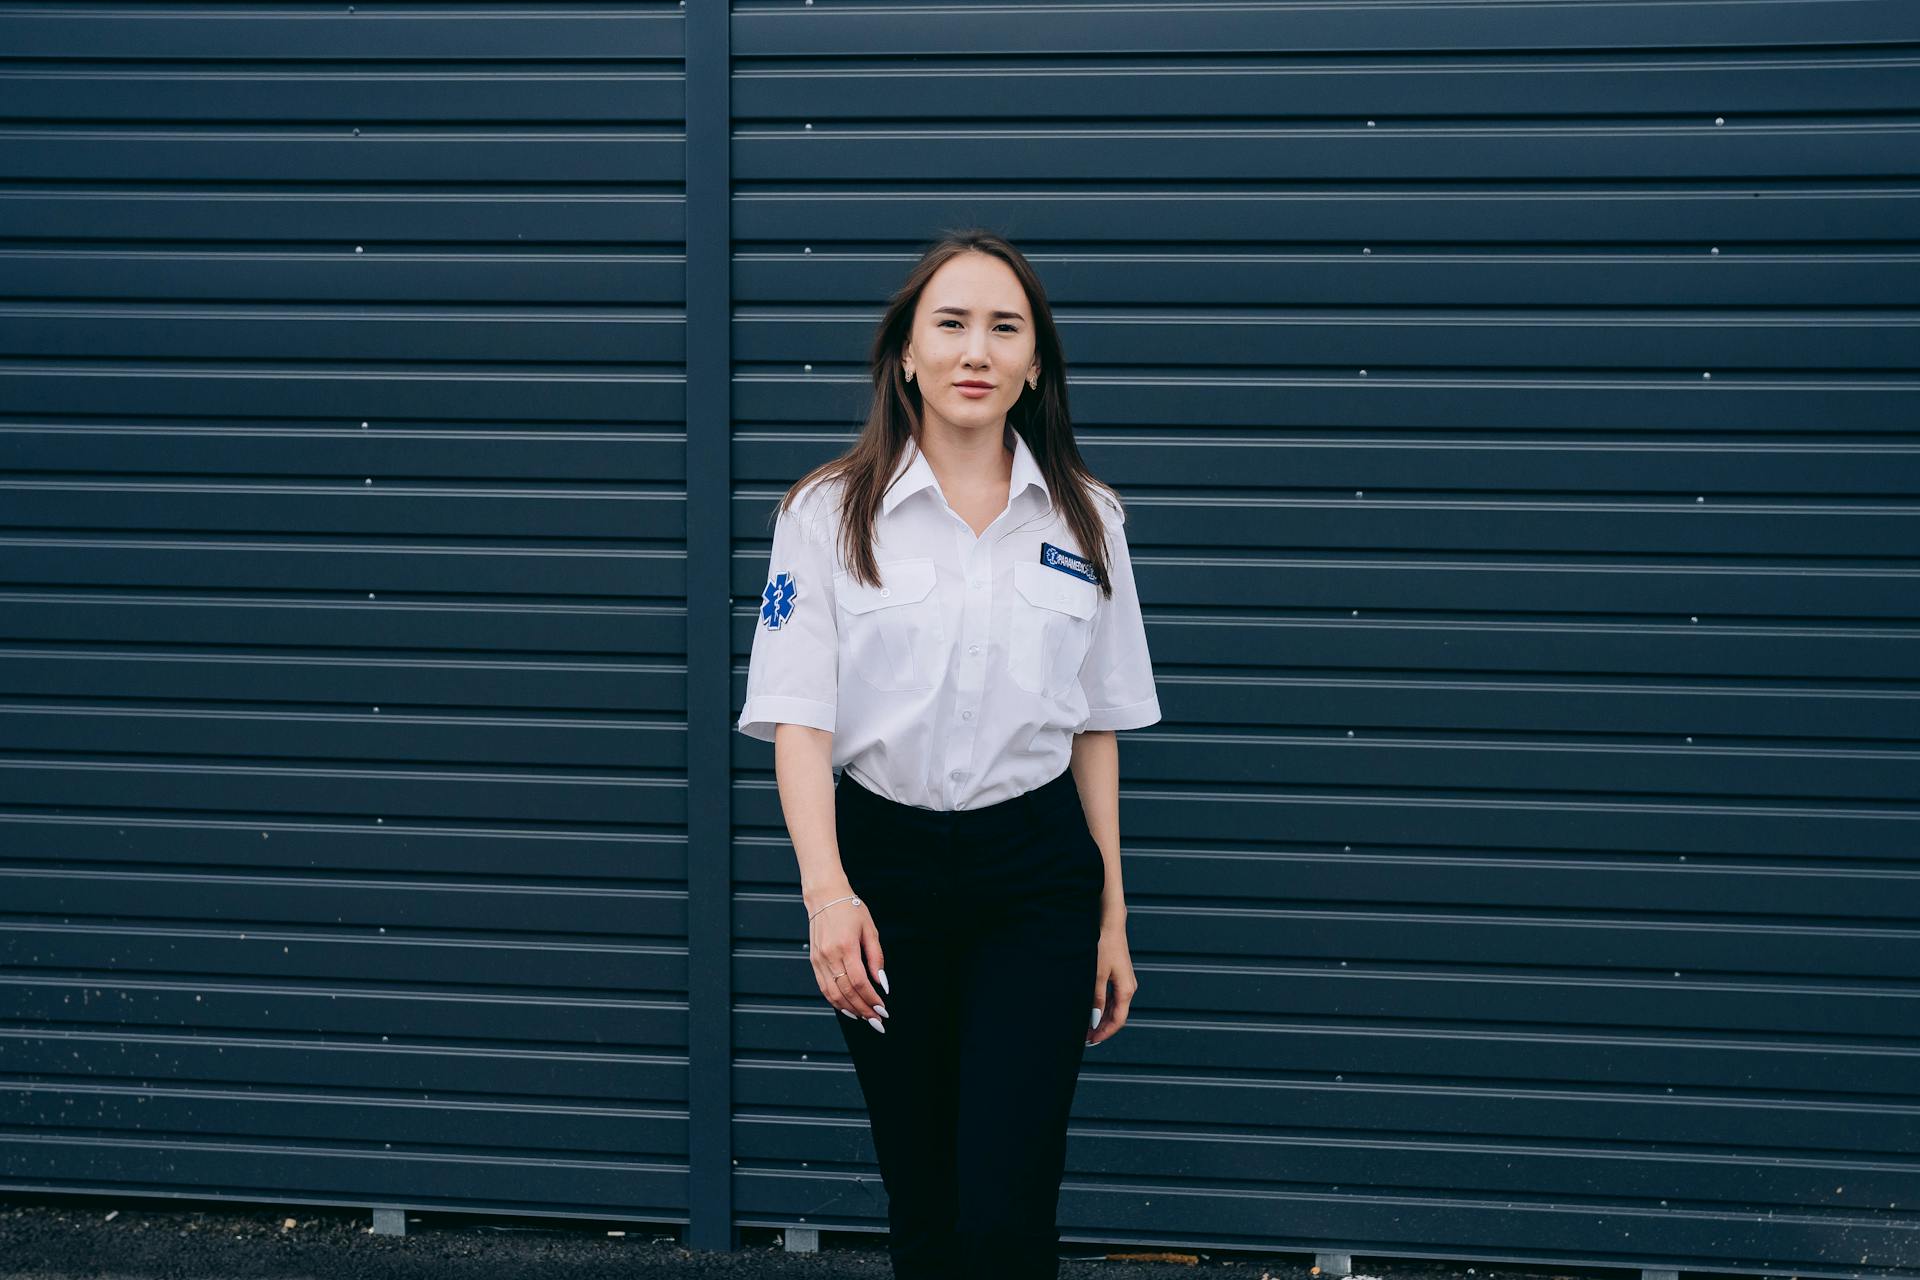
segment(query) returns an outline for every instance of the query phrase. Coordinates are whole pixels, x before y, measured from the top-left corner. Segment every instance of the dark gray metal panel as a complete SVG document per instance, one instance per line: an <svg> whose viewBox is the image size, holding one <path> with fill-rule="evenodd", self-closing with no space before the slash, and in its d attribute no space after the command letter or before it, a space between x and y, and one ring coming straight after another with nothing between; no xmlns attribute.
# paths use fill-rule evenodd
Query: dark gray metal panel
<svg viewBox="0 0 1920 1280"><path fill-rule="evenodd" d="M0 144L0 644L0 1146L4 1186L684 1221L688 1217L688 828L683 9L661 0L612 12L549 3L367 12L163 5L41 5L0 14L0 112L13 121Z"/></svg>
<svg viewBox="0 0 1920 1280"><path fill-rule="evenodd" d="M796 474L845 445L865 406L865 345L886 294L939 229L977 220L1013 236L1040 267L1063 331L1084 452L1123 493L1167 720L1122 737L1124 859L1140 993L1127 1030L1091 1052L1079 1088L1060 1220L1069 1239L1829 1276L1919 1273L1920 877L1916 598L1920 316L1920 8L1878 0L1769 3L1048 6L981 15L963 6L735 5L735 706L741 696L771 502ZM885 1210L857 1086L811 977L767 747L737 740L737 1212L742 1222L882 1228Z"/></svg>

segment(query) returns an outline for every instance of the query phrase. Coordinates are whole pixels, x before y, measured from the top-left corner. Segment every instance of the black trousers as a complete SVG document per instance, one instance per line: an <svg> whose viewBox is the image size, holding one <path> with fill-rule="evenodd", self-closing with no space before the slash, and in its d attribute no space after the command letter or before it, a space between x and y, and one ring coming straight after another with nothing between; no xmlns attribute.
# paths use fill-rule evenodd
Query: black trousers
<svg viewBox="0 0 1920 1280"><path fill-rule="evenodd" d="M884 1032L836 1012L867 1104L874 1146L888 1198L889 1250L896 1280L991 1276L998 1280L1054 1279L1058 1272L1057 1209L1069 1112L1091 1022L1105 864L1088 827L1070 768L1050 782L1006 801L972 810L937 811L902 805L874 794L844 772L836 789L836 827L843 869L876 922L890 993L868 974L887 1009Z"/></svg>

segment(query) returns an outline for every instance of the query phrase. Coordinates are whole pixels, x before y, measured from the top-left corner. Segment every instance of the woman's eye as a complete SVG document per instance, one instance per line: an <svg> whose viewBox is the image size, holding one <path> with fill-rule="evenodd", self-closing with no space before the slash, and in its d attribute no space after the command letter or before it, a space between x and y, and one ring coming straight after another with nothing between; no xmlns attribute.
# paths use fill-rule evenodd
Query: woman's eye
<svg viewBox="0 0 1920 1280"><path fill-rule="evenodd" d="M1003 323L997 328L1006 328L1018 332L1014 325ZM940 321L939 325L952 324L957 324L960 322L950 319Z"/></svg>

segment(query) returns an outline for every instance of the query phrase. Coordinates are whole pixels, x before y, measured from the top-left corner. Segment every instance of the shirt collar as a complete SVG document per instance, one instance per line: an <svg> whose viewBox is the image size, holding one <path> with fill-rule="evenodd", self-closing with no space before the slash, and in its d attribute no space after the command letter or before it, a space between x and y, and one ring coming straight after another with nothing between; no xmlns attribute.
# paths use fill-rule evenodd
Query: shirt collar
<svg viewBox="0 0 1920 1280"><path fill-rule="evenodd" d="M882 515L890 513L899 503L923 488L937 487L937 482L929 464L915 441L909 438L903 450L903 460L894 472L894 480L882 497ZM1040 468L1019 431L1008 428L1006 433L1012 437L1014 453L1009 490L1009 505L1030 486L1037 486L1045 496L1051 495Z"/></svg>

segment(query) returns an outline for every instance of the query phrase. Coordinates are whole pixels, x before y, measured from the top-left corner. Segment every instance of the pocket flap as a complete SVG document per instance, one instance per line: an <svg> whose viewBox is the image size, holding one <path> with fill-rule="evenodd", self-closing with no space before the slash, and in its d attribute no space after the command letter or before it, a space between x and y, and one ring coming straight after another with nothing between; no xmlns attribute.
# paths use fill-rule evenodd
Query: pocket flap
<svg viewBox="0 0 1920 1280"><path fill-rule="evenodd" d="M1034 561L1019 561L1014 564L1014 584L1021 596L1032 604L1084 619L1093 616L1100 591L1097 585Z"/></svg>
<svg viewBox="0 0 1920 1280"><path fill-rule="evenodd" d="M882 583L876 587L857 582L848 571L835 573L835 596L840 607L855 614L921 601L932 591L936 577L935 566L930 556L878 564Z"/></svg>

